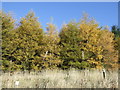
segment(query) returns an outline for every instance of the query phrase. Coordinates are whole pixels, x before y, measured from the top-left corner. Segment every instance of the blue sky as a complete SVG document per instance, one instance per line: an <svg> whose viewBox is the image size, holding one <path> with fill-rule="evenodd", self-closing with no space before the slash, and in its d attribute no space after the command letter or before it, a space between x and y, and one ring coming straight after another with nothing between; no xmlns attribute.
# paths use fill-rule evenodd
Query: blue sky
<svg viewBox="0 0 120 90"><path fill-rule="evenodd" d="M39 16L39 20L44 29L45 29L46 25L47 27L46 23L48 23L52 20L49 18L53 17L53 23L60 29L63 23L68 23L70 20L75 19L77 20L75 21L79 21L82 16L82 13L85 12L89 14L90 16L95 18L96 20L100 25L100 26L104 26L108 25L110 28L113 25L118 25L118 2L73 2L75 3L71 2L33 2L3 2L2 4L2 8L5 12L9 12L9 11L13 13L14 18L17 19L17 23L20 19L20 17L24 17L30 10L33 10L35 13L38 18Z"/></svg>

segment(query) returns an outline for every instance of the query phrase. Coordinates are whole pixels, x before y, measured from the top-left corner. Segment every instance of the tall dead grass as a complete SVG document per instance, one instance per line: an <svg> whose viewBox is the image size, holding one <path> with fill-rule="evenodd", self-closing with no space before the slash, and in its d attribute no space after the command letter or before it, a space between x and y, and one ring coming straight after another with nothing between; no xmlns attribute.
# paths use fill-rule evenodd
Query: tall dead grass
<svg viewBox="0 0 120 90"><path fill-rule="evenodd" d="M40 72L29 72L31 73L25 72L24 74L21 72L16 72L11 76L10 77L10 73L2 73L2 75L0 75L1 82L0 83L0 88L118 88L118 74L117 70L113 71L106 71L106 77L104 80L103 75L103 74L101 70L78 70L72 69L67 71L63 70L44 70ZM15 84L16 81L19 81L19 85L17 87Z"/></svg>

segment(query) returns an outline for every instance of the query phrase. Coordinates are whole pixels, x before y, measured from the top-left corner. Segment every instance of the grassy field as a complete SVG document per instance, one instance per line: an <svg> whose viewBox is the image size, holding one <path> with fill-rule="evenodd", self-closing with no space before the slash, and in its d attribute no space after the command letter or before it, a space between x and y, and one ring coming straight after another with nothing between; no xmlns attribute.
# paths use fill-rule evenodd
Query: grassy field
<svg viewBox="0 0 120 90"><path fill-rule="evenodd" d="M24 74L21 72L16 72L11 76L10 77L10 73L2 73L0 76L0 78L2 82L0 82L0 88L118 88L118 74L117 70L111 71L106 71L106 76L104 79L103 74L104 73L100 70L78 70L72 69L67 71L61 70L44 70L41 72L30 72L30 74L27 72L24 73Z"/></svg>

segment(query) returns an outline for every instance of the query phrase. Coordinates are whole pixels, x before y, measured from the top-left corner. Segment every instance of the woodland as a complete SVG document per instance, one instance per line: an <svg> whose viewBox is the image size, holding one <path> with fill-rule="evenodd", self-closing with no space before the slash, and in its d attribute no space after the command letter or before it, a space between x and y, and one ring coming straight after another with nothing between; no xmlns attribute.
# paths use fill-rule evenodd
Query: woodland
<svg viewBox="0 0 120 90"><path fill-rule="evenodd" d="M96 69L109 68L113 69L118 68L118 67L120 60L120 28L117 27L119 26L113 25L113 26L109 28L106 26L101 26L92 18L87 14L84 14L82 18L77 22L73 20L66 24L63 24L61 29L57 31L57 27L55 24L51 23L47 23L46 31L43 29L41 24L33 11L31 11L16 24L16 22L12 15L3 11L0 11L0 29L1 37L0 41L1 47L1 55L2 59L0 61L0 66L1 70L6 71L14 71L18 70L22 71L26 70L31 71L31 70L35 71L39 71L43 69L68 69L73 68L82 70L83 69L91 69L95 68Z"/></svg>

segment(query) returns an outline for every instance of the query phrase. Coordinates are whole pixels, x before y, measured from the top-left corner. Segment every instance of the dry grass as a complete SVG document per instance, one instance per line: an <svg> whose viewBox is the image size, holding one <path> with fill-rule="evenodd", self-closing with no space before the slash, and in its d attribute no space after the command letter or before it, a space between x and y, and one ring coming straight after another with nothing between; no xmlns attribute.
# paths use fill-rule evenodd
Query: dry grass
<svg viewBox="0 0 120 90"><path fill-rule="evenodd" d="M0 88L118 88L118 73L119 72L115 71L106 72L106 77L104 80L102 71L98 70L76 70L72 69L68 71L58 70L45 70L41 72L37 73L35 72L31 72L30 74L26 72L25 74L22 74L22 72L17 72L10 76L9 73L3 73L0 77L0 78L2 82L0 86L2 87ZM15 83L18 79L19 83L19 86L15 85Z"/></svg>

